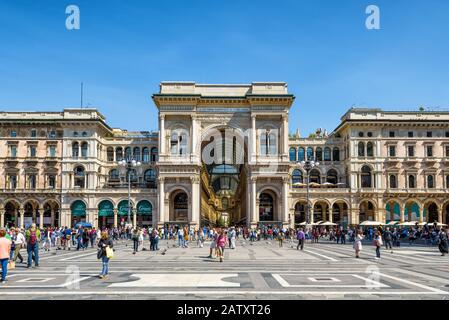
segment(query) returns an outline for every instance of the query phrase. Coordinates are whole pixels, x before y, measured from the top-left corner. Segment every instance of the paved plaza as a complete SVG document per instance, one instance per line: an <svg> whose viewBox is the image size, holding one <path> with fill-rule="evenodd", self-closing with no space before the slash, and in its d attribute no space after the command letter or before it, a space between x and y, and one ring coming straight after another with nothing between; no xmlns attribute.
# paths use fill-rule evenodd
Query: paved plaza
<svg viewBox="0 0 449 320"><path fill-rule="evenodd" d="M238 239L236 250L225 249L225 262L207 258L209 251L209 242L203 248L191 247L186 249L175 247L175 242L162 240L158 252L142 251L133 256L131 242L116 242L115 256L110 263L110 276L104 280L98 278L102 262L96 258L96 249L89 248L85 251L55 251L48 253L41 251L40 268L26 269L26 264L17 264L16 269L10 271L7 283L0 286L1 299L200 299L396 299L449 299L449 258L441 256L436 247L403 245L392 252L383 249L381 260L374 260L374 249L370 244L365 245L360 259L355 259L351 244L344 245L326 242L315 244L307 243L303 251L298 251L285 242L283 248L279 248L277 241L260 241L252 244L248 241ZM150 248L147 241L145 247Z"/></svg>

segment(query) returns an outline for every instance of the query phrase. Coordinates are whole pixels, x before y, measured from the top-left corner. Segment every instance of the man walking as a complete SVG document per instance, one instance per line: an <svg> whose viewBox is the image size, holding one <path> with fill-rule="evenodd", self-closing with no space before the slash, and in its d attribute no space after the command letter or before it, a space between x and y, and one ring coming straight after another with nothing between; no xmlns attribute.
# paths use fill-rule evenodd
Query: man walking
<svg viewBox="0 0 449 320"><path fill-rule="evenodd" d="M36 228L36 224L34 222L26 232L27 251L28 255L28 259L27 268L33 267L32 266L33 255L34 255L35 267L39 267L39 248L38 239L40 239L41 234L39 229Z"/></svg>
<svg viewBox="0 0 449 320"><path fill-rule="evenodd" d="M384 232L384 237L383 237L385 241L385 245L387 250L390 249L391 251L391 253L393 253L392 246L392 241L393 237L392 233L388 227L387 227L385 231Z"/></svg>
<svg viewBox="0 0 449 320"><path fill-rule="evenodd" d="M304 247L304 245L305 235L301 227L297 233L297 238L298 242L297 249L298 251L300 247L302 251Z"/></svg>

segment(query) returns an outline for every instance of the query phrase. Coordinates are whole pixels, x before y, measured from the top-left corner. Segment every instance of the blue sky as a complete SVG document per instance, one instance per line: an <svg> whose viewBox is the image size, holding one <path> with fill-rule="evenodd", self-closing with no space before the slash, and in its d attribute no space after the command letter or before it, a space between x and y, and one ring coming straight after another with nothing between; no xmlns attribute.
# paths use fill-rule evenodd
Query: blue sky
<svg viewBox="0 0 449 320"><path fill-rule="evenodd" d="M111 126L132 130L157 130L157 111L149 96L157 92L159 82L165 80L185 80L203 83L249 83L253 81L285 81L296 98L290 117L290 131L299 128L304 136L319 127L333 130L346 110L354 105L395 109L416 110L420 105L449 108L449 0L412 1L408 0L340 0L270 0L184 0L180 1L94 0L0 0L0 110L11 111L58 111L66 107L79 107L80 83L85 82L85 104L99 108ZM69 31L65 28L65 8L72 3L78 5L81 12L81 30ZM381 13L381 30L366 30L365 25L365 8L372 3L380 7Z"/></svg>

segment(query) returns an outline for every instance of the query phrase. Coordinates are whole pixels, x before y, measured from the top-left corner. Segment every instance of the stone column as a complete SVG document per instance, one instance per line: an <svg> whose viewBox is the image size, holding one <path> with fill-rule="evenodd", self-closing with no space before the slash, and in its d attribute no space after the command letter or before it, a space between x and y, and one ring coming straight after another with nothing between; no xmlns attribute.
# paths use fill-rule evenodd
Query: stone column
<svg viewBox="0 0 449 320"><path fill-rule="evenodd" d="M311 205L310 212L310 223L313 224L314 222L314 209Z"/></svg>
<svg viewBox="0 0 449 320"><path fill-rule="evenodd" d="M113 209L114 217L114 228L117 228L118 226L118 209L116 208Z"/></svg>
<svg viewBox="0 0 449 320"><path fill-rule="evenodd" d="M249 178L247 178L246 199L246 221L247 227L251 227L252 217L251 213L252 207L252 199L251 194L252 188L251 179Z"/></svg>
<svg viewBox="0 0 449 320"><path fill-rule="evenodd" d="M405 220L405 206L401 204L399 205L400 207L400 223L403 223Z"/></svg>
<svg viewBox="0 0 449 320"><path fill-rule="evenodd" d="M256 160L257 140L256 135L257 131L256 124L256 117L255 115L251 115L251 140L250 144L251 148L251 158L252 162L255 162Z"/></svg>
<svg viewBox="0 0 449 320"><path fill-rule="evenodd" d="M329 222L331 222L332 224L333 220L333 207L329 207ZM341 210L340 211L341 213Z"/></svg>
<svg viewBox="0 0 449 320"><path fill-rule="evenodd" d="M20 228L24 228L24 210L22 207L18 209L18 211L20 218Z"/></svg>
<svg viewBox="0 0 449 320"><path fill-rule="evenodd" d="M164 155L166 153L165 140L165 115L162 114L159 116L160 120L160 124L159 128L160 128L159 132L160 150L160 154Z"/></svg>
<svg viewBox="0 0 449 320"><path fill-rule="evenodd" d="M5 212L4 208L0 208L0 228L6 227L5 226Z"/></svg>
<svg viewBox="0 0 449 320"><path fill-rule="evenodd" d="M165 195L164 178L159 176L158 180L159 186L158 184L159 198L158 213L157 226L159 227L163 226L166 219L165 218Z"/></svg>
<svg viewBox="0 0 449 320"><path fill-rule="evenodd" d="M419 205L419 221L421 224L424 220L424 207L421 205ZM429 212L427 212L427 216L426 219L428 223L430 221L428 221L429 219ZM411 214L411 208L413 207L410 207L409 214Z"/></svg>
<svg viewBox="0 0 449 320"><path fill-rule="evenodd" d="M252 176L251 181L251 225L253 226L257 225L258 219L257 215L258 215L257 205L256 203L257 187L256 182L257 184L257 178Z"/></svg>
<svg viewBox="0 0 449 320"><path fill-rule="evenodd" d="M199 226L200 224L200 178L197 176L193 176L195 177L191 177L191 181L192 199L191 204L192 202L192 211L190 225L194 226Z"/></svg>
<svg viewBox="0 0 449 320"><path fill-rule="evenodd" d="M42 228L44 227L44 209L43 207L39 207L39 228L43 229Z"/></svg>
<svg viewBox="0 0 449 320"><path fill-rule="evenodd" d="M134 208L133 213L133 228L136 228L137 226L137 208Z"/></svg>
<svg viewBox="0 0 449 320"><path fill-rule="evenodd" d="M438 206L438 221L439 223L443 223L443 209L442 205L440 206Z"/></svg>
<svg viewBox="0 0 449 320"><path fill-rule="evenodd" d="M288 117L287 115L283 115L282 118L282 122L283 140L283 155L284 157L288 157L289 153L288 146L289 139L288 135L289 131L288 124ZM285 159L286 160L289 158Z"/></svg>
<svg viewBox="0 0 449 320"><path fill-rule="evenodd" d="M197 129L197 117L193 115L191 116L192 124L192 131L191 144L192 142L191 150L190 152L193 157L196 157L199 152L199 150L197 154Z"/></svg>
<svg viewBox="0 0 449 320"><path fill-rule="evenodd" d="M282 193L283 201L283 217L282 222L283 220L283 225L287 225L288 224L289 214L289 205L288 201L289 189L289 177L283 177L283 195Z"/></svg>

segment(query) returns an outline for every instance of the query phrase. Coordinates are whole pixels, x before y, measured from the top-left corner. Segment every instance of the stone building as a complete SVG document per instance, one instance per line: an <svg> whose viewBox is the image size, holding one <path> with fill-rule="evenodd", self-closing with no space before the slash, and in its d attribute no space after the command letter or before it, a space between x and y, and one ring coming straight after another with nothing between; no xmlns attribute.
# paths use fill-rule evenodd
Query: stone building
<svg viewBox="0 0 449 320"><path fill-rule="evenodd" d="M151 97L158 110L159 132L130 132L109 127L104 117L95 109L65 109L61 112L1 112L0 127L0 225L28 226L32 221L43 227L51 225L72 226L80 221L87 221L99 227L125 224L130 213L130 223L142 226L172 224L206 225L239 224L254 226L261 224L293 226L306 221L307 185L309 181L310 221L331 221L344 225L357 224L365 220L390 221L449 222L449 112L433 112L425 111L395 112L378 109L352 108L342 118L338 127L328 135L323 129L306 138L290 133L288 118L295 99L284 83L257 83L238 85L197 84L193 82L162 82L158 93ZM300 162L312 159L319 163L307 173ZM135 161L138 166L125 167L119 163L123 159ZM128 209L128 192L132 204Z"/></svg>

